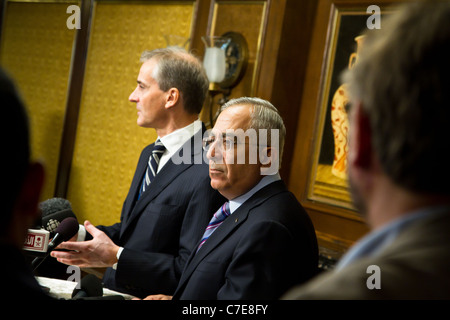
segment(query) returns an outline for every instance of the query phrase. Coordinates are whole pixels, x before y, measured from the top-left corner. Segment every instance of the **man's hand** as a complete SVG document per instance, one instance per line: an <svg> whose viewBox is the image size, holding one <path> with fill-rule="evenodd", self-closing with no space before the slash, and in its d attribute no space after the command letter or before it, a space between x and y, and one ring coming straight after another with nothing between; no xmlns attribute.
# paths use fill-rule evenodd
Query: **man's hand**
<svg viewBox="0 0 450 320"><path fill-rule="evenodd" d="M69 265L75 265L81 267L110 267L118 261L116 256L120 246L115 245L111 239L106 234L95 227L89 221L85 221L84 225L87 232L89 232L93 237L93 239L89 241L77 242L69 241L61 243L58 247L58 249L62 249L75 250L73 251L66 252L54 250L51 254L51 256L56 258L60 262Z"/></svg>

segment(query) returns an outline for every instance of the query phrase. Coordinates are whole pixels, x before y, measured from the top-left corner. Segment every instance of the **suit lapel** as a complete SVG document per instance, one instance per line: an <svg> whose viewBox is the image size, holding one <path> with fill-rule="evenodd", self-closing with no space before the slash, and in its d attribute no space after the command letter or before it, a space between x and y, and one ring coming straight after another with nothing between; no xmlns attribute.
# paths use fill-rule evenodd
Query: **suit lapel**
<svg viewBox="0 0 450 320"><path fill-rule="evenodd" d="M245 209L241 206L216 229L193 258L193 265L197 262L199 262L212 251L230 235L236 229L247 219L249 210L250 209L247 205Z"/></svg>
<svg viewBox="0 0 450 320"><path fill-rule="evenodd" d="M136 203L127 221L127 227L139 215L152 200L156 197L180 174L193 164L185 164L175 165L169 160L164 167L155 177L151 184L149 189L141 195L141 197Z"/></svg>
<svg viewBox="0 0 450 320"><path fill-rule="evenodd" d="M176 296L182 292L182 288L188 280L193 272L197 267L200 262L212 251L230 235L247 219L250 208L246 206L248 208L243 208L244 204L238 209L220 225L208 239L197 253L195 252L200 242L196 244L195 248L192 253L186 264L186 266L183 272L178 286L174 296Z"/></svg>
<svg viewBox="0 0 450 320"><path fill-rule="evenodd" d="M156 197L178 176L194 164L198 163L199 159L202 159L202 148L201 139L205 128L203 124L202 130L198 132L177 151L158 173L155 177L150 186L141 196L141 198L135 202L134 207L128 209L129 214L127 218L124 218L124 226L121 231L121 236L138 216L139 216L151 201ZM145 159L139 163L130 191L133 192L133 199L137 199L138 194L142 183L143 176L146 170L148 159L154 146L152 144L141 158ZM179 161L173 161L176 154L177 158L186 160L180 164ZM184 151L191 154L188 156L184 155ZM134 201L130 201L130 207Z"/></svg>
<svg viewBox="0 0 450 320"><path fill-rule="evenodd" d="M142 183L143 177L145 173L147 166L149 157L153 148L154 144L151 144L143 150L143 151L136 169L136 171L131 184L128 196L127 195L128 200L124 209L125 214L124 214L122 223L127 224L132 210L135 206L136 202Z"/></svg>
<svg viewBox="0 0 450 320"><path fill-rule="evenodd" d="M273 195L278 193L283 190L284 183L281 181L276 181L260 190L257 192L244 203L229 217L222 223L204 244L193 259L200 260L221 243L229 235L237 228L246 221L250 210L259 205Z"/></svg>
<svg viewBox="0 0 450 320"><path fill-rule="evenodd" d="M179 288L182 288L198 265L206 256L230 236L234 232L247 220L250 210L257 206L270 197L286 189L282 181L277 181L268 185L254 194L253 196L244 203L229 217L220 225L208 239L197 253L192 253L187 262L186 267L182 274L176 294L178 294ZM198 242L195 248L197 248L200 241Z"/></svg>

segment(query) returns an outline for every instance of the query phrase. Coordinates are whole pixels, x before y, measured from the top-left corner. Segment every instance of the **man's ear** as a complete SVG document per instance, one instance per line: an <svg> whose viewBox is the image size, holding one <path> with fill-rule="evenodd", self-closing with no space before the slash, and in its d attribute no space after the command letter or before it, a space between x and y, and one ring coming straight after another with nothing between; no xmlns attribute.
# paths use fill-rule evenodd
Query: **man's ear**
<svg viewBox="0 0 450 320"><path fill-rule="evenodd" d="M361 103L358 103L353 106L350 112L350 129L349 142L350 146L347 161L353 165L351 166L367 169L371 165L373 155L371 133L371 127L369 118L363 109Z"/></svg>
<svg viewBox="0 0 450 320"><path fill-rule="evenodd" d="M39 217L40 213L38 209L38 206L40 198L44 183L45 170L42 164L38 162L33 162L35 163L30 163L21 189L15 205L15 209L17 213L21 215L24 222L28 224L27 228Z"/></svg>
<svg viewBox="0 0 450 320"><path fill-rule="evenodd" d="M181 97L180 94L179 90L176 88L170 88L167 92L165 108L168 109L169 109L177 104Z"/></svg>
<svg viewBox="0 0 450 320"><path fill-rule="evenodd" d="M259 160L261 164L261 168L260 170L262 175L272 175L277 173L279 168L279 154L277 149L273 147L265 147L260 150L259 155Z"/></svg>

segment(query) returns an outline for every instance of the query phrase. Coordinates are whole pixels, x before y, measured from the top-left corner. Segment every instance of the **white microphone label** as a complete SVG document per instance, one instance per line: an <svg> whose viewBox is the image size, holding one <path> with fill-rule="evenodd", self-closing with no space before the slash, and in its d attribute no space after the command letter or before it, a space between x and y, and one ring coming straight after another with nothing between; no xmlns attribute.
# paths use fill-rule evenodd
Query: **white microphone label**
<svg viewBox="0 0 450 320"><path fill-rule="evenodd" d="M24 249L29 251L42 252L47 252L48 245L49 241L49 231L48 231L44 229L38 230L40 229L28 229L27 237L26 237L24 245Z"/></svg>

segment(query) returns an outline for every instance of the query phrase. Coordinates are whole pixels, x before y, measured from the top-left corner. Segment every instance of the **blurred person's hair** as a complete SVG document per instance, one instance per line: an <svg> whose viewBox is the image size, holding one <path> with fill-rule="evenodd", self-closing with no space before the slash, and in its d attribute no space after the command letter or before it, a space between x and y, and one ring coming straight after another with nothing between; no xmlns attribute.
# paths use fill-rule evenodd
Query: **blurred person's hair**
<svg viewBox="0 0 450 320"><path fill-rule="evenodd" d="M1 145L2 151L0 166L2 169L1 181L2 185L1 199L2 207L2 222L0 225L0 232L2 233L8 228L12 215L14 206L24 180L30 159L29 126L25 108L23 103L11 78L0 68L0 99L3 110L2 120L5 122L0 126L2 141Z"/></svg>
<svg viewBox="0 0 450 320"><path fill-rule="evenodd" d="M411 191L429 193L447 194L450 190L450 172L446 155L450 148L450 3L441 1L422 1L406 7L399 7L400 13L383 21L382 29L368 31L357 64L343 75L343 82L348 84L349 93L352 104L361 102L364 111L369 118L373 149L378 157L383 170L395 183Z"/></svg>

